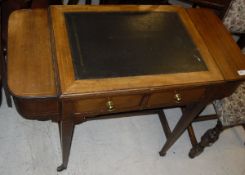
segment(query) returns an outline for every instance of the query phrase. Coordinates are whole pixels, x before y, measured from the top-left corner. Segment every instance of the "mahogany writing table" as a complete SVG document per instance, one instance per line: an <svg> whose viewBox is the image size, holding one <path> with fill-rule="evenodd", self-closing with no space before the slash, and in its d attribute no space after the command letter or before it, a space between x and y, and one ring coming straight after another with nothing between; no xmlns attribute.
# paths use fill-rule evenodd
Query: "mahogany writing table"
<svg viewBox="0 0 245 175"><path fill-rule="evenodd" d="M57 170L62 170L67 167L73 132L75 124L99 117L115 117L119 113L143 111L179 106L185 108L182 116L172 132L165 127L167 140L159 154L164 155L180 136L193 119L200 113L205 106L214 100L230 95L244 78L237 71L245 69L245 61L238 47L219 19L212 12L201 9L190 9L186 10L180 7L168 6L51 6L49 10L23 10L14 12L9 19L8 50L8 85L20 114L26 118L40 120L51 119L59 124L62 149L63 163Z"/></svg>

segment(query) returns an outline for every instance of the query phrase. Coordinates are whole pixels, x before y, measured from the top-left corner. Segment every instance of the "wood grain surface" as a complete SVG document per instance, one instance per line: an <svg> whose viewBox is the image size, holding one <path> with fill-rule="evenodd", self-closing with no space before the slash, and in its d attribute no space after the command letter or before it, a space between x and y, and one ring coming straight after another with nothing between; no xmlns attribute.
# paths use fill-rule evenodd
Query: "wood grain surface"
<svg viewBox="0 0 245 175"><path fill-rule="evenodd" d="M245 57L236 43L229 32L222 23L221 21L212 11L204 9L188 9L188 13L192 21L194 22L197 29L200 34L208 47L208 49L222 73L225 80L244 79L244 76L238 75L237 70L245 70Z"/></svg>
<svg viewBox="0 0 245 175"><path fill-rule="evenodd" d="M32 97L44 97L57 96L54 72L53 69L52 57L50 41L50 34L48 26L48 14L46 10L21 10L19 11L15 11L10 17L9 21L8 42L8 85L10 90L15 96Z"/></svg>

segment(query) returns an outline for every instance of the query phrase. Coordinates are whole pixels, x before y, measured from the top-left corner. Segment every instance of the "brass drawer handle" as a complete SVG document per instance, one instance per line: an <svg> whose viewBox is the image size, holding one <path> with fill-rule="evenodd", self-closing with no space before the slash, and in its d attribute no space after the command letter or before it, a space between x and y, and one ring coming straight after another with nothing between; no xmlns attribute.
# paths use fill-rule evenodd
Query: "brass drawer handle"
<svg viewBox="0 0 245 175"><path fill-rule="evenodd" d="M114 111L115 109L114 103L110 100L108 102L107 100L106 107L107 105L107 110L110 112Z"/></svg>
<svg viewBox="0 0 245 175"><path fill-rule="evenodd" d="M176 93L174 97L174 98L176 102L176 103L180 103L182 100L181 94L177 93Z"/></svg>

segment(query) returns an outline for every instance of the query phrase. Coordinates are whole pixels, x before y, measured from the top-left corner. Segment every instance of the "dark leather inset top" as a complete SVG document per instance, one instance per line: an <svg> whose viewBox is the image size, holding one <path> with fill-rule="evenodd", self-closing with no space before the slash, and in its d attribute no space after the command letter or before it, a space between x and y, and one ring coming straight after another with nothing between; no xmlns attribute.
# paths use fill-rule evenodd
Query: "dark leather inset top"
<svg viewBox="0 0 245 175"><path fill-rule="evenodd" d="M164 74L201 71L208 70L197 48L190 37L177 13L171 12L110 12L73 12L71 13L65 13L66 22L76 79L89 79L98 78L121 77L143 75Z"/></svg>

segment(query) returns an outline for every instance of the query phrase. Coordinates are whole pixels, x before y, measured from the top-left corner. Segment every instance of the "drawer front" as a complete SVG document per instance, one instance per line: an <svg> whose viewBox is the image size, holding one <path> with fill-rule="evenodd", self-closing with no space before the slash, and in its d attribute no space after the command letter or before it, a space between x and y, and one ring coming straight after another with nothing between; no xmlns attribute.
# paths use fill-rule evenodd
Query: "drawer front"
<svg viewBox="0 0 245 175"><path fill-rule="evenodd" d="M142 97L142 95L127 95L123 96L119 96L105 97L99 98L83 99L75 101L74 100L74 105L75 113L92 114L104 114L113 112L126 111L134 109L139 109L141 105Z"/></svg>
<svg viewBox="0 0 245 175"><path fill-rule="evenodd" d="M194 89L189 89L177 90L160 92L156 92L150 95L147 104L147 108L162 107L178 105L182 105L197 101L204 95L205 89L203 88L192 88Z"/></svg>

